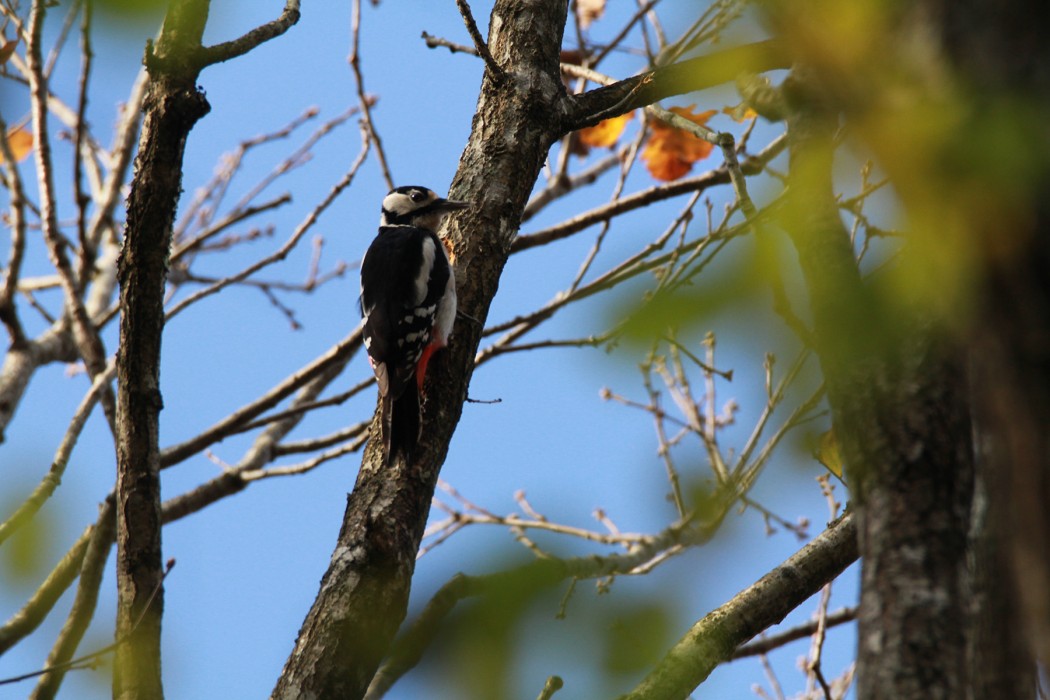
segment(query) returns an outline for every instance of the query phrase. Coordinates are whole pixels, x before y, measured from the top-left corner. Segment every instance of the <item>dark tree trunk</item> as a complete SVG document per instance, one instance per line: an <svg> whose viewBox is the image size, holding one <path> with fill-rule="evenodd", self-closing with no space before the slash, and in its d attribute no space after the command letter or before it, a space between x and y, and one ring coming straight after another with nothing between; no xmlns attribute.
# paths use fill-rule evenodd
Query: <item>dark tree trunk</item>
<svg viewBox="0 0 1050 700"><path fill-rule="evenodd" d="M983 468L989 535L978 549L978 576L993 586L980 597L974 670L976 698L1034 698L1034 658L1050 666L1050 428L1050 127L1050 49L1042 24L1033 21L1033 4L1022 0L998 2L929 2L937 11L947 56L958 71L960 87L972 96L972 128L1009 134L1017 145L1000 160L1010 172L978 171L966 174L981 179L989 201L1006 200L1002 215L981 223L976 235L980 257L985 262L982 302L972 327L980 418L978 439L985 447Z"/></svg>
<svg viewBox="0 0 1050 700"><path fill-rule="evenodd" d="M116 650L113 696L123 700L163 698L160 662L160 629L163 606L159 456L159 415L162 405L159 370L164 315L163 300L174 216L181 189L183 155L187 137L197 120L208 112L208 104L195 85L199 69L187 61L200 40L208 13L208 0L173 2L154 52L148 47L146 59L151 81L145 104L145 115L128 203L124 244L118 266L121 305L120 342L117 357L118 394L117 449L117 574L118 594L117 639L123 641Z"/></svg>

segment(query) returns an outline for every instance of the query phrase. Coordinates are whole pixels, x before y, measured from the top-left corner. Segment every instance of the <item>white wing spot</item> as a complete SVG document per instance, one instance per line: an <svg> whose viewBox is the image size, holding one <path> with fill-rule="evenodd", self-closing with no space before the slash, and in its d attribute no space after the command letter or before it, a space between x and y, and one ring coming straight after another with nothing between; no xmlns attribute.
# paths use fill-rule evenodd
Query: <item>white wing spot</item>
<svg viewBox="0 0 1050 700"><path fill-rule="evenodd" d="M419 273L414 282L416 294L415 303L420 304L426 297L430 275L433 268L436 251L434 241L428 236L423 240L422 253L422 264L419 270Z"/></svg>

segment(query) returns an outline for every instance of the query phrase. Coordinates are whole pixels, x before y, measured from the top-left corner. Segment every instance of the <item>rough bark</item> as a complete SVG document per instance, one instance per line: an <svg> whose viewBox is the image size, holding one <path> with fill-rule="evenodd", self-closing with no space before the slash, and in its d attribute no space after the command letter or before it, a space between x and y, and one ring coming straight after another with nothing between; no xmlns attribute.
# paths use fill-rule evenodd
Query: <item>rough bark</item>
<svg viewBox="0 0 1050 700"><path fill-rule="evenodd" d="M160 624L163 607L159 428L159 415L162 405L159 374L164 314L163 302L175 211L181 191L182 166L187 137L194 124L211 109L196 82L202 68L240 55L284 32L299 19L299 0L287 0L280 17L234 40L206 48L201 43L211 0L172 0L155 47L148 42L145 61L149 77L142 129L128 204L124 244L118 264L121 309L119 349L117 355L119 406L117 437L117 572L118 586L117 647L114 674L114 698L163 698L160 670Z"/></svg>
<svg viewBox="0 0 1050 700"><path fill-rule="evenodd" d="M349 497L338 541L319 593L300 630L298 639L273 692L273 698L361 698L405 615L414 563L438 474L462 410L484 321L530 192L550 145L563 128L565 94L559 78L558 58L567 5L563 0L498 0L490 18L489 48L505 77L485 75L470 136L450 191L450 198L471 202L470 210L454 218L449 229L454 252L461 314L449 349L435 359L425 392L422 444L412 463L385 468L378 440L370 441L353 491Z"/></svg>
<svg viewBox="0 0 1050 700"><path fill-rule="evenodd" d="M837 120L834 111L823 105L814 77L799 71L786 87L792 112L788 119L790 159L791 200L787 223L797 250L812 309L815 336L835 425L844 449L857 516L862 560L862 585L858 658L858 699L961 698L965 694L966 611L966 534L972 487L972 462L966 382L959 350L936 325L905 305L882 301L861 279L832 191L833 136Z"/></svg>
<svg viewBox="0 0 1050 700"><path fill-rule="evenodd" d="M185 63L193 48L199 45L208 12L208 0L173 3L154 51L148 47L146 59L150 82L144 108L145 114L128 204L124 244L118 265L121 311L117 364L119 400L117 438L117 576L118 592L117 639L123 641L116 650L112 696L119 699L162 698L160 630L163 607L159 438L161 337L164 323L163 297L175 210L181 190L182 164L187 136L197 120L209 111L208 103L196 85L198 70Z"/></svg>

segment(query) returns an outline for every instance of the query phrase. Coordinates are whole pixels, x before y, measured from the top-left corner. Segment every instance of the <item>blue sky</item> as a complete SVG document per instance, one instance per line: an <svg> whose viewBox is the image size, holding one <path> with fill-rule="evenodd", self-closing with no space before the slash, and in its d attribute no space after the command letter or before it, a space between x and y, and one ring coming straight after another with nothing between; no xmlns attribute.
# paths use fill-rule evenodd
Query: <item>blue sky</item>
<svg viewBox="0 0 1050 700"><path fill-rule="evenodd" d="M656 531L673 517L650 418L639 412L598 398L601 387L644 401L644 390L636 367L643 350L628 343L613 351L574 349L516 353L478 369L469 388L472 398L501 402L467 404L441 476L471 500L503 515L517 510L513 494L524 489L532 505L553 520L588 527L600 506L622 530ZM165 585L164 670L169 698L257 698L269 695L328 563L360 457L352 454L303 476L265 480L164 530L164 555L178 560ZM298 331L255 290L231 289L192 308L170 322L164 338L162 447L190 437L321 354L358 323L356 272L352 270L308 296L282 296L302 326ZM627 691L636 677L602 673L602 638L610 617L645 599L667 606L667 642L798 549L793 534L763 535L762 519L752 511L730 515L723 536L644 577L617 579L609 595L596 595L592 583L579 584L565 621L553 620L564 587L532 606L520 637L525 654L512 679L517 697L536 697L547 675L560 674L567 682L558 699L597 697ZM379 97L374 116L397 184L421 184L446 192L469 131L482 71L478 59L425 47L420 32L470 42L453 2L387 3L362 8L361 55L367 91ZM298 26L246 57L206 69L199 80L213 109L192 131L187 148L184 203L241 139L280 128L313 105L328 119L357 103L349 65L349 2L306 3ZM54 365L38 373L0 451L0 468L5 474L4 505L13 505L42 475L88 382ZM37 548L45 572L91 521L113 481L113 449L102 419L96 414L80 441L61 487L40 516L49 534ZM763 404L762 358L780 332L769 312L743 316L738 308L695 324L694 336L713 329L719 336L718 365L735 370L735 380L718 384L720 404L732 398L740 404L737 424L721 438L739 450ZM311 161L271 189L272 196L289 190L294 200L268 218L275 236L204 263L198 272L227 273L278 247L314 204L342 175L361 147L353 119L317 148ZM488 321L500 323L547 300L570 281L594 239L591 231L556 248L512 256ZM109 16L95 41L96 71L89 115L104 142L138 67L144 39L155 31L149 21ZM477 525L459 533L419 561L409 617L455 572L486 573L527 556L506 531ZM358 260L372 238L385 185L373 158L312 232L325 238L322 269ZM822 469L799 450L784 449L756 485L754 497L788 519L807 516L816 535L828 511L814 479ZM601 271L659 231L681 202L649 209L618 223L595 267ZM276 16L283 2L216 1L204 40L224 41ZM597 298L566 311L533 339L572 337L604 329L620 312L613 300ZM39 668L70 604L68 594L44 627L0 660L0 677ZM389 698L459 698L461 687L440 664L427 664L395 687ZM696 697L752 697L751 684L765 682L758 662L748 659L717 670ZM371 391L342 406L318 411L292 437L319 436L370 415L375 397ZM245 191L309 133L311 126L252 155L233 191ZM198 456L164 473L164 496L168 499L220 473L214 462ZM608 198L615 181L607 176L590 191L550 208L522 229L531 232ZM115 612L112 556L99 608L82 652L109 644ZM82 670L67 677L62 698L109 698L108 674ZM806 641L775 654L772 660L789 695L805 682L794 663L808 648ZM826 674L837 675L853 655L852 631L833 632L825 656ZM0 613L5 619L22 604L34 581L0 576ZM311 257L308 240L281 265L259 275L266 279L302 280ZM667 101L718 109L736 101L730 90L713 90ZM369 374L365 358L357 356L329 393L344 391ZM70 50L56 76L56 91L72 97L77 65ZM230 438L212 448L217 460L237 462L251 437ZM678 0L666 2L662 17L671 36L694 4ZM628 7L611 1L607 19L594 25L592 37L615 31ZM639 57L619 54L603 68L623 77L642 68ZM7 86L1 94L5 118L14 122L26 106ZM852 573L837 586L832 609L855 602ZM41 245L27 263L26 276L48 271ZM588 552L572 541L545 539L557 552ZM474 2L474 12L484 32L491 3ZM752 143L763 146L777 129L761 124ZM650 185L640 169L628 182L628 191ZM0 697L22 697L30 685L0 689ZM727 189L711 194L717 212L731 194ZM116 343L114 323L103 337L111 353ZM788 621L805 619L816 606L808 603ZM735 254L747 258L750 243L742 241ZM740 128L719 116L715 128ZM719 165L713 156L700 169Z"/></svg>

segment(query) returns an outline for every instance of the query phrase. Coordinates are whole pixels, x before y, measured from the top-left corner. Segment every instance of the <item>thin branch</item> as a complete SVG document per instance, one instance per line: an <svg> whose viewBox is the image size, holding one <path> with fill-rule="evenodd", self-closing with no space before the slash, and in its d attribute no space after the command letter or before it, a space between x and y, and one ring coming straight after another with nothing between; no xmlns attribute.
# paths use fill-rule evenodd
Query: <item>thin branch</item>
<svg viewBox="0 0 1050 700"><path fill-rule="evenodd" d="M97 376L91 388L79 405L60 444L48 473L44 476L40 483L9 519L0 524L0 544L10 537L18 528L29 522L59 485L69 461L73 449L93 409L103 392L109 390L109 384L115 372L115 367L111 364L105 371Z"/></svg>
<svg viewBox="0 0 1050 700"><path fill-rule="evenodd" d="M812 620L777 634L760 638L738 647L731 656L733 660L767 653L795 641L812 636L816 632L818 625L818 620ZM858 613L857 607L849 607L827 614L825 620L825 627L829 628L855 621Z"/></svg>
<svg viewBox="0 0 1050 700"><path fill-rule="evenodd" d="M479 31L467 0L456 0L456 4L463 19L467 30L477 52L485 62L495 82L500 83L506 79L505 71L498 65L492 56L486 43Z"/></svg>
<svg viewBox="0 0 1050 700"><path fill-rule="evenodd" d="M847 515L829 527L812 541L753 585L695 624L635 689L623 697L627 700L650 700L685 697L699 685L718 664L732 657L735 648L784 616L837 576L857 558L857 528L852 515Z"/></svg>
<svg viewBox="0 0 1050 700"><path fill-rule="evenodd" d="M374 98L366 96L364 85L364 79L360 63L359 44L361 17L360 6L361 0L353 0L351 12L351 50L348 61L355 79L356 91L362 115L362 121L369 140L374 144L381 173L388 188L392 189L395 187L381 139L375 127L371 111L371 106L374 102Z"/></svg>
<svg viewBox="0 0 1050 700"><path fill-rule="evenodd" d="M162 468L173 466L237 431L240 426L278 404L284 398L334 367L341 368L361 346L361 331L359 326L322 355L250 403L238 409L193 438L163 450L160 459Z"/></svg>
<svg viewBox="0 0 1050 700"><path fill-rule="evenodd" d="M253 29L239 38L208 47L201 47L195 57L199 62L200 68L236 58L249 52L261 44L281 35L300 20L300 0L286 0L285 6L280 16L274 20Z"/></svg>
<svg viewBox="0 0 1050 700"><path fill-rule="evenodd" d="M369 143L366 139L357 157L343 177L329 191L325 197L306 217L298 226L286 242L276 251L240 271L186 297L172 307L166 314L166 319L169 320L192 304L208 296L215 294L230 285L244 280L263 268L286 258L302 238L313 226L319 217L352 182L358 170L367 156Z"/></svg>
<svg viewBox="0 0 1050 700"><path fill-rule="evenodd" d="M729 184L731 180L727 169L723 167L691 178L686 178L638 192L611 203L596 208L578 215L558 225L530 234L519 234L512 245L512 252L517 252L565 238L597 223L662 200L724 184ZM741 169L746 175L760 172L765 164L781 153L788 143L782 135L774 140L760 153L750 157L742 164Z"/></svg>
<svg viewBox="0 0 1050 700"><path fill-rule="evenodd" d="M441 47L449 49L451 53L464 53L469 55L478 56L478 52L476 48L453 42L443 38L434 36L423 30L421 36L428 48L437 48Z"/></svg>

